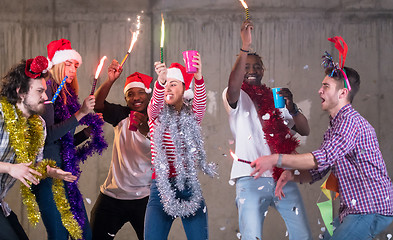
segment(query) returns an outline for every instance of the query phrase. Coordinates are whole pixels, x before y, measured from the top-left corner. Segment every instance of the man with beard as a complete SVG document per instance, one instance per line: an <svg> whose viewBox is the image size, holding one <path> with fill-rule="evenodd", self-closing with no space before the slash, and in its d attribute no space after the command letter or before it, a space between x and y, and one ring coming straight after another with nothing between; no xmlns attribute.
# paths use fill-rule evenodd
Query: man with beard
<svg viewBox="0 0 393 240"><path fill-rule="evenodd" d="M58 178L72 182L77 178L68 173L48 165L44 166L46 173L40 173L37 166L43 164L42 158L43 142L45 138L45 123L39 115L44 111L44 101L47 100L45 78L47 74L45 72L48 65L46 57L39 56L34 59L30 59L22 62L15 66L1 79L0 88L0 157L0 203L2 210L0 213L0 239L28 239L16 216L12 211L4 200L7 193L17 180L21 181L27 188L31 188L31 184L37 185L42 177L42 175Z"/></svg>
<svg viewBox="0 0 393 240"><path fill-rule="evenodd" d="M149 130L147 112L147 108L151 94L150 84L152 77L136 72L127 77L123 90L125 99L127 106L107 102L106 99L112 86L119 77L123 69L117 61L114 59L108 68L108 78L95 93L96 100L95 111L103 114L104 120L114 126L115 135L113 143L112 158L107 178L104 183L100 188L100 193L92 210L91 215L92 237L96 240L113 239L118 231L128 222L132 225L139 239L143 240L145 211L149 197L152 170Z"/></svg>
<svg viewBox="0 0 393 240"><path fill-rule="evenodd" d="M263 223L269 206L274 207L281 215L285 222L291 240L300 239L311 239L311 233L309 228L303 203L296 183L289 182L283 190L286 195L291 197L281 200L275 197L275 188L277 180L282 170L278 169L264 172L261 178L255 179L250 175L253 171L252 167L248 164L261 156L273 153L293 153L299 142L293 136L293 130L302 135L309 135L309 128L307 120L293 102L292 94L289 89L283 87L279 93L285 98L286 108L278 109L274 108L273 98L271 90L261 83L265 68L261 59L257 54L249 53L250 46L252 41L251 32L253 26L251 21L247 20L241 26L242 47L229 78L228 87L223 93L224 105L229 115L229 124L236 143L235 153L240 160L232 163L231 180L236 181L236 201L239 218L239 229L243 240L249 240L262 239Z"/></svg>

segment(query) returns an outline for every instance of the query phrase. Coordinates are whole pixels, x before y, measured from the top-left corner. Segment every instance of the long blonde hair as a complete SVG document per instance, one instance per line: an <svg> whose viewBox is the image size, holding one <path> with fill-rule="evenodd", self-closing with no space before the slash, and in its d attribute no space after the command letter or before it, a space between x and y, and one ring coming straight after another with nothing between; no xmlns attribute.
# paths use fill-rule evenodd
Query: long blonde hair
<svg viewBox="0 0 393 240"><path fill-rule="evenodd" d="M53 66L49 72L51 73L51 77L54 81L51 87L54 94L57 89L57 86L61 84L61 81L64 79L65 75L65 63L63 62ZM71 83L71 86L73 90L78 96L79 92L79 86L78 81L76 75L75 77ZM64 100L64 104L67 104L67 94L70 95L70 94L67 88L67 87L66 83L60 93L62 97ZM58 84L56 86L54 83Z"/></svg>

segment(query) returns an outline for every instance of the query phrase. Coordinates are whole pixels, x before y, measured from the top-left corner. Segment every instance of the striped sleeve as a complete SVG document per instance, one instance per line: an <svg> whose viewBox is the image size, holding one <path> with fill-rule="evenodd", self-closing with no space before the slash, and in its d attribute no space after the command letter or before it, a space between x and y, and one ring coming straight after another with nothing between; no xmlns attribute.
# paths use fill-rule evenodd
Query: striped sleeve
<svg viewBox="0 0 393 240"><path fill-rule="evenodd" d="M196 118L199 124L200 124L204 116L206 109L207 96L206 91L204 80L203 78L199 80L196 80L195 78L195 91L193 103L193 110L196 116Z"/></svg>
<svg viewBox="0 0 393 240"><path fill-rule="evenodd" d="M152 97L148 106L148 115L150 120L153 121L156 119L164 105L164 92L165 88L161 85L160 85L158 81L156 81Z"/></svg>

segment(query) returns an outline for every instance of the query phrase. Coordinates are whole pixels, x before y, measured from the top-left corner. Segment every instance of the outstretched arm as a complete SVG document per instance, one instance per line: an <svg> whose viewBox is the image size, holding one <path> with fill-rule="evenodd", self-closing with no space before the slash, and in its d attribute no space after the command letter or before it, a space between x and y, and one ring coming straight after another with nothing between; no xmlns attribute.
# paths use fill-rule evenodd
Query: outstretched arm
<svg viewBox="0 0 393 240"><path fill-rule="evenodd" d="M14 178L17 179L23 183L26 187L30 188L30 185L26 182L29 181L33 184L37 185L39 182L38 178L35 176L42 176L40 173L29 167L32 163L33 162L27 163L14 164L12 163L0 162L0 173L7 173Z"/></svg>
<svg viewBox="0 0 393 240"><path fill-rule="evenodd" d="M240 90L244 79L246 62L247 58L247 52L243 52L245 51L249 51L252 42L252 38L251 31L253 29L253 25L251 21L247 20L243 22L241 29L242 47L244 51L240 51L229 77L227 95L228 102L233 108L237 106L236 105L240 95Z"/></svg>

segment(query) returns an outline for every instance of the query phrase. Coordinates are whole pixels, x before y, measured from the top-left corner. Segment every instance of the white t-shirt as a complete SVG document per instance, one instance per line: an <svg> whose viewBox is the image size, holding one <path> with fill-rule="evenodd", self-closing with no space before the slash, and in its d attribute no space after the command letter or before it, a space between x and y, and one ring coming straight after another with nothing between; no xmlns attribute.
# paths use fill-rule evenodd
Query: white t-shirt
<svg viewBox="0 0 393 240"><path fill-rule="evenodd" d="M100 188L101 192L106 195L117 199L128 200L140 199L149 196L152 171L150 145L150 140L138 131L132 131L128 129L129 117L126 117L117 124L114 128L114 140L112 154L112 159L108 175L104 183Z"/></svg>
<svg viewBox="0 0 393 240"><path fill-rule="evenodd" d="M255 105L247 93L240 89L240 95L235 110L229 104L226 96L227 92L227 87L223 92L223 98L224 106L229 115L229 123L231 131L236 143L235 152L236 156L240 159L246 160L251 162L264 155L270 155L271 153L270 149L264 136L261 123ZM249 164L238 161L233 161L230 179L234 180L240 177L249 176L253 170ZM291 129L294 125L293 119L286 108L279 109L283 117L287 124L287 127ZM262 174L262 177L272 177L272 171L267 171Z"/></svg>

